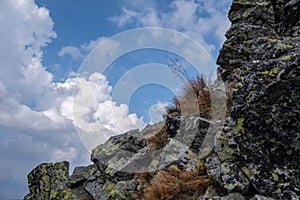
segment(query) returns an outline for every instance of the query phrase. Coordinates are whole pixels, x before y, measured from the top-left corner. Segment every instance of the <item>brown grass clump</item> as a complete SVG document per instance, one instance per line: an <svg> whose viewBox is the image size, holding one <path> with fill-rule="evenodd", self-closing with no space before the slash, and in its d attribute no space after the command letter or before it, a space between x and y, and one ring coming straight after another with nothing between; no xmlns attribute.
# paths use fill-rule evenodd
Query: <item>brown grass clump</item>
<svg viewBox="0 0 300 200"><path fill-rule="evenodd" d="M202 74L193 79L189 78L186 72L181 64L179 59L169 59L170 61L169 67L184 80L187 80L186 84L183 88L183 93L178 97L174 97L172 100L171 105L166 108L167 115L176 112L180 113L182 116L186 116L199 115L208 119L210 119L212 107L211 100L211 93L210 89L212 85L211 81L206 77ZM232 98L232 87L228 88L226 93L227 97L227 108L226 112L229 116L229 108L231 104Z"/></svg>
<svg viewBox="0 0 300 200"><path fill-rule="evenodd" d="M163 147L166 143L166 142L169 137L168 133L166 131L166 126L164 126L159 132L154 135L151 136L147 138L145 138L146 143L150 144L151 145L151 149L154 151L159 149Z"/></svg>
<svg viewBox="0 0 300 200"><path fill-rule="evenodd" d="M177 112L183 115L187 115L188 116L192 115L199 114L204 117L209 118L210 114L211 107L211 103L209 87L208 81L206 79L203 75L199 75L201 76L198 76L194 79L189 79L186 86L183 89L183 93L182 95L178 97L174 97L172 100L172 105L168 107L167 108L167 113L169 114L175 112Z"/></svg>
<svg viewBox="0 0 300 200"><path fill-rule="evenodd" d="M175 165L173 165L167 169L158 173L152 180L143 192L137 199L146 200L171 200L178 199L193 200L200 196L200 195L204 194L207 188L213 184L212 180L208 178L207 174L202 162L201 163L202 167L198 167L198 171L189 171L181 170Z"/></svg>
<svg viewBox="0 0 300 200"><path fill-rule="evenodd" d="M92 200L92 198L88 197L84 197L79 200Z"/></svg>

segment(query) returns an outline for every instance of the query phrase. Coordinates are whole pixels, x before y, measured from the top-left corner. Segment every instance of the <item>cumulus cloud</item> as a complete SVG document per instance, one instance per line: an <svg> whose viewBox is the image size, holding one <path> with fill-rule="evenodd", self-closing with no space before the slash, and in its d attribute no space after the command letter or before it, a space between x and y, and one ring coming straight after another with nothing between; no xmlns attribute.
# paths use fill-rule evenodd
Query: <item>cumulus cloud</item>
<svg viewBox="0 0 300 200"><path fill-rule="evenodd" d="M75 78L70 78L63 82L53 82L53 75L42 66L43 49L57 35L53 30L54 24L47 9L37 6L33 0L1 0L0 5L0 25L1 29L0 34L1 47L0 45L1 70L0 77L0 158L1 162L0 171L0 199L22 198L27 191L26 175L38 164L42 162L54 162L68 159L71 163L88 164L89 153L82 144L77 134L76 129L78 125L83 128L90 127L91 132L96 135L101 127L107 137L122 131L143 125L143 121L134 114L129 114L127 105L117 105L111 99L111 88L103 74L95 74L87 79ZM79 59L88 51L89 51L105 38L100 38L83 45L78 49L74 47L65 47L58 53L62 56L69 55L75 59ZM75 119L73 113L73 87L80 89L74 96L83 95L81 100L85 102L84 95L90 94L95 95L96 100L93 104L81 109L81 114ZM89 149L104 141L105 137L100 137ZM120 113L120 117L113 118L113 111ZM118 129L119 125L125 129ZM111 105L111 109L106 105Z"/></svg>
<svg viewBox="0 0 300 200"><path fill-rule="evenodd" d="M216 52L225 40L224 33L228 29L230 24L227 18L227 14L231 0L225 0L221 2L216 0L209 1L203 0L195 0L191 1L185 0L178 0L174 1L171 1L167 9L163 10L159 9L161 2L155 1L146 7L142 2L133 6L131 3L123 7L121 15L112 17L111 21L121 27L128 26L135 26L137 25L141 27L148 26L156 26L174 29L190 36L202 45L211 55ZM208 43L207 41L208 37L210 40L214 39L213 43Z"/></svg>
<svg viewBox="0 0 300 200"><path fill-rule="evenodd" d="M76 60L82 58L83 58L83 56L80 51L81 50L77 48L72 46L65 46L67 47L63 47L58 53L59 56L61 57L67 55L72 56L70 57Z"/></svg>
<svg viewBox="0 0 300 200"><path fill-rule="evenodd" d="M128 106L124 104L118 105L113 101L111 96L112 88L103 74L99 73L94 73L87 78L88 79L78 77L76 81L77 83L74 92L74 110L75 116L66 116L70 119L74 118L73 122L86 146L89 150L97 144L107 139L111 136L133 129L143 127L144 125L142 118L138 118L136 114L129 114ZM69 107L71 103L67 99L62 109L64 114L68 112L63 109Z"/></svg>
<svg viewBox="0 0 300 200"><path fill-rule="evenodd" d="M144 123L142 119L138 118L136 114L129 114L128 107L126 104L118 105L113 101L110 94L112 89L104 75L99 73L93 73L87 80L83 78L70 78L62 83L57 83L53 82L45 88L46 96L37 96L37 106L44 109L38 110L20 103L5 87L3 84L0 84L0 94L1 98L0 107L0 129L4 134L0 134L0 143L2 144L0 156L1 160L8 165L14 165L9 168L6 165L1 167L0 169L17 170L23 172L17 175L23 177L22 182L25 190L25 176L34 166L41 162L45 162L67 160L73 162L86 163L88 159L82 159L82 156L89 157L79 140L83 143L85 147L89 151L97 145L103 142L111 136L122 133L129 130L143 127ZM27 165L18 164L20 153L27 159ZM76 117L74 117L74 97L77 101ZM8 177L4 178L0 175L0 184L4 182ZM78 137L75 128L78 130L79 138ZM90 98L94 100L89 104ZM76 88L73 96L73 88ZM16 177L17 180L22 178ZM38 105L44 103L43 105Z"/></svg>
<svg viewBox="0 0 300 200"><path fill-rule="evenodd" d="M90 42L80 45L80 47L68 46L63 47L59 50L58 55L61 57L65 56L69 56L74 60L81 60L92 50L99 44L106 39L108 39L105 37L100 37L94 40L91 40Z"/></svg>
<svg viewBox="0 0 300 200"><path fill-rule="evenodd" d="M28 66L32 66L37 68L42 71L44 70L39 67L42 55L41 49L51 42L51 39L56 37L53 27L54 23L49 16L49 11L44 8L38 7L32 0L20 1L4 0L0 2L0 22L1 30L6 30L0 32L1 44L0 52L1 60L0 68L1 68L0 80L8 87L10 91L14 91L17 93L23 93L24 78L28 73L26 74ZM45 80L49 79L50 74L46 72L37 77L33 77L43 80L45 75ZM33 78L31 82L35 82ZM40 86L42 89L43 85Z"/></svg>
<svg viewBox="0 0 300 200"><path fill-rule="evenodd" d="M53 75L42 66L43 48L55 38L56 34L53 30L54 24L46 8L38 7L33 0L0 0L0 28L0 38L1 43L0 50L1 68L0 79L0 159L2 164L0 168L0 199L22 197L27 190L26 181L26 175L33 167L42 162L53 162L67 159L73 163L81 164L88 162L88 153L81 143L81 139L85 144L86 148L90 149L102 142L108 137L130 129L139 128L144 125L143 119L134 114L130 114L127 105L123 104L119 105L113 101L111 95L112 89L104 75L100 73L93 73L87 77L69 78L63 82L53 82ZM225 31L229 24L226 15L228 5L230 0L220 2L216 0L208 1L203 0L195 1L172 1L166 10L159 11L160 2L141 0L137 4L127 0L120 16L115 16L111 20L121 27L134 24L140 26L160 26L174 29L188 34L207 48L210 53L215 50L215 44L206 43L205 38L214 34L218 43L223 42ZM65 46L58 52L59 56L69 56L75 60L83 59L85 55L105 39L105 37L100 37L79 47ZM119 43L110 41L106 43L113 51L99 52L107 58L111 58L117 53ZM167 104L159 102L152 109L153 122L156 119L158 110ZM76 131L76 127L79 132L79 138ZM77 114L74 115L74 107Z"/></svg>

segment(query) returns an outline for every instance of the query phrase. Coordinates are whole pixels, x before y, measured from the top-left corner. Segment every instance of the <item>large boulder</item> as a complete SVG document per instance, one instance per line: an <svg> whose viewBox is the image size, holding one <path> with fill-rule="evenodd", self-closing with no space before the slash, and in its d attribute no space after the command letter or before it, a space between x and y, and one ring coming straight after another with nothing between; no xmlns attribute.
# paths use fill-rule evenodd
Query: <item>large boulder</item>
<svg viewBox="0 0 300 200"><path fill-rule="evenodd" d="M233 87L233 96L230 114L233 120L229 128L222 132L216 144L215 153L207 162L210 171L216 178L222 186L232 191L237 191L245 193L257 193L277 199L299 199L300 193L300 131L300 103L300 67L299 63L300 55L300 29L299 25L300 15L300 0L260 0L252 1L234 0L229 15L232 25L226 34L227 39L220 53L218 60L220 75L227 84ZM235 178L234 185L232 181L224 180L224 174L229 174L229 179L234 173L240 178ZM225 168L220 170L226 164Z"/></svg>
<svg viewBox="0 0 300 200"><path fill-rule="evenodd" d="M28 185L30 193L25 196L23 200L41 200L48 199L67 200L75 198L72 193L70 189L68 188L66 184L69 178L69 163L65 161L64 162L54 163L45 163L41 164L31 171L28 175Z"/></svg>

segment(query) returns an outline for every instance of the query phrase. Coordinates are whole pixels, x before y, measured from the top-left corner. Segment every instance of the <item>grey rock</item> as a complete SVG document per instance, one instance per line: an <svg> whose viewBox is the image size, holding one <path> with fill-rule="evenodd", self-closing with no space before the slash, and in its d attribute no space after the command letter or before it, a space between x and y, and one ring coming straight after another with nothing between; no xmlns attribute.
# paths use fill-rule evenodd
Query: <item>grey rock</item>
<svg viewBox="0 0 300 200"><path fill-rule="evenodd" d="M105 198L105 194L103 192L103 185L97 180L93 180L95 181L90 181L86 182L84 189L94 198L92 199L99 200L104 200Z"/></svg>
<svg viewBox="0 0 300 200"><path fill-rule="evenodd" d="M218 59L220 75L226 83L234 88L232 103L230 114L236 126L235 129L221 135L217 142L215 151L221 160L234 165L243 172L254 188L251 193L257 192L265 196L270 196L276 199L289 199L300 195L299 184L300 175L299 171L300 149L299 124L296 119L300 118L299 96L300 86L300 67L299 62L300 54L299 21L300 17L299 6L300 1L278 0L273 1L265 0L250 1L234 0L229 15L232 25L226 34L227 39L223 46Z"/></svg>
<svg viewBox="0 0 300 200"><path fill-rule="evenodd" d="M213 154L206 160L207 173L213 177L217 181L220 186L224 188L230 192L235 192L237 191L243 193L247 193L252 185L248 179L240 169L240 168L233 163L221 162L217 155Z"/></svg>
<svg viewBox="0 0 300 200"><path fill-rule="evenodd" d="M275 200L272 198L270 198L259 195L255 195L252 199L251 197L251 200Z"/></svg>
<svg viewBox="0 0 300 200"><path fill-rule="evenodd" d="M142 190L145 186L142 180L134 179L134 172L144 168L151 173L151 178L155 177L158 171L170 165L177 165L180 169L194 171L199 158L205 159L208 174L219 188L215 190L210 189L198 199L213 199L217 200L242 199L261 200L274 199L293 200L300 199L300 122L300 83L300 0L233 0L229 15L232 24L226 35L226 40L220 52L217 62L220 66L218 70L218 80L222 79L233 90L230 108L230 116L226 119L215 122L195 116L189 117L181 117L176 113L164 116L164 122L146 126L143 131L135 130L112 137L103 144L96 147L92 152L91 159L95 164L85 167L77 167L69 178L68 171L69 166L68 162L42 164L35 168L28 176L29 194L23 199L83 199L81 198L106 200L113 199L135 199L134 193ZM167 131L168 139L164 140L160 149L154 151L146 139L158 133L163 129ZM212 88L214 100L219 101L221 106L224 93L216 83ZM215 110L217 116L222 116L222 111ZM226 192L218 195L219 189Z"/></svg>
<svg viewBox="0 0 300 200"><path fill-rule="evenodd" d="M66 184L68 180L69 176L69 163L65 161L64 162L54 163L43 163L38 166L28 174L28 185L30 193L23 198L27 200L46 199L74 199L74 195L72 191L68 188Z"/></svg>
<svg viewBox="0 0 300 200"><path fill-rule="evenodd" d="M208 195L206 194L198 198L197 200L245 200L245 198L242 194L238 193L231 193L226 196L218 196Z"/></svg>

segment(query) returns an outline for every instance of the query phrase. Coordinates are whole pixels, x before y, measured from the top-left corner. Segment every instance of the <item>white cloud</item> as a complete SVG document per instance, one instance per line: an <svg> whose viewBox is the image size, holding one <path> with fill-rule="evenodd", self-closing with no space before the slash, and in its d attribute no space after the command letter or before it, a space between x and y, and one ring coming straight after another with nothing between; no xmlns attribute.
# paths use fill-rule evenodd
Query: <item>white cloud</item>
<svg viewBox="0 0 300 200"><path fill-rule="evenodd" d="M156 1L147 7L143 7L143 3L134 5L128 4L123 8L123 12L121 15L112 17L111 21L122 27L128 25L137 25L142 27L147 26L157 26L174 29L188 35L193 38L203 46L211 55L216 52L225 40L225 32L229 27L230 24L227 15L231 0L225 0L221 2L216 0L209 1L203 0L194 1L182 0L170 1L169 9L162 11L160 7L161 2ZM214 42L207 42L207 37L211 40L214 38Z"/></svg>
<svg viewBox="0 0 300 200"><path fill-rule="evenodd" d="M149 115L151 120L150 124L153 124L159 122L163 120L163 114L165 114L165 111L167 107L170 103L168 102L159 102L161 101L157 102L157 104L152 105L149 110Z"/></svg>
<svg viewBox="0 0 300 200"><path fill-rule="evenodd" d="M53 160L66 160L70 161L72 160L77 156L77 152L75 148L73 147L68 147L66 148L61 148L55 149L53 154L52 157Z"/></svg>
<svg viewBox="0 0 300 200"><path fill-rule="evenodd" d="M100 126L107 136L121 133L117 131L141 126L144 122L134 114L129 114L127 105L117 105L111 99L110 93L111 89L105 77L101 74L94 75L85 80L70 78L61 83L53 81L53 75L44 69L42 64L43 52L42 48L46 46L57 35L53 30L54 24L47 9L37 6L33 0L1 0L0 5L0 25L1 29L0 34L0 56L1 60L0 69L0 160L2 164L0 168L0 185L6 188L0 188L0 198L14 198L23 196L27 190L26 174L38 164L42 162L53 162L67 159L73 163L82 164L87 163L89 158L88 153L81 143L75 128L77 124L73 115L73 89L78 81L83 84L78 85L80 91L75 95L83 95L80 100L87 101L84 95L96 93L95 98L96 102L81 109L81 115L77 118L83 128L87 127L96 132ZM83 45L77 50L76 47L64 47L59 54L63 56L69 54L75 59L80 58L105 38L100 38ZM99 137L98 143L104 142L105 137ZM114 118L112 110L121 114ZM112 104L112 109L108 110L107 104ZM125 129L118 129L118 127L125 127Z"/></svg>
<svg viewBox="0 0 300 200"><path fill-rule="evenodd" d="M133 9L145 10L149 8L155 7L157 3L156 1L143 0L133 1L121 0L123 6L124 5L125 5L130 8Z"/></svg>
<svg viewBox="0 0 300 200"><path fill-rule="evenodd" d="M129 130L143 127L144 123L142 119L138 118L136 114L129 114L128 106L124 104L118 105L112 99L111 95L112 87L108 83L105 76L99 73L94 73L87 79L81 78L77 78L76 90L74 90L74 109L75 117L73 122L79 133L86 147L90 150L96 145L102 142L112 136ZM63 105L62 110L63 113L68 113L71 101L67 100ZM69 120L74 116L68 116Z"/></svg>
<svg viewBox="0 0 300 200"><path fill-rule="evenodd" d="M29 66L37 66L41 60L42 54L41 48L47 45L47 43L51 42L51 39L56 37L56 33L52 30L54 24L49 15L49 11L44 8L41 8L36 5L33 0L20 0L16 1L10 0L4 0L0 2L0 24L1 30L6 30L0 32L1 44L0 53L1 61L0 70L1 68L0 79L5 86L11 91L18 93L23 97L23 89L28 85L24 85L23 80L24 74ZM43 75L47 81L49 73L46 72L37 78L44 79Z"/></svg>
<svg viewBox="0 0 300 200"><path fill-rule="evenodd" d="M96 46L108 38L104 37L98 37L97 39L93 40L88 43L86 43L80 46L81 51L88 52L89 52L95 48Z"/></svg>
<svg viewBox="0 0 300 200"><path fill-rule="evenodd" d="M0 57L1 61L0 68L0 157L2 165L0 165L0 185L15 188L11 193L23 196L26 189L26 175L33 167L41 162L56 161L67 159L77 163L87 162L87 154L76 133L75 128L81 131L80 139L87 143L88 150L108 137L130 129L142 127L145 123L135 114L128 113L128 106L124 104L118 105L111 98L112 89L103 74L95 73L85 79L81 77L67 79L64 83L54 82L52 74L45 70L42 64L43 53L42 49L57 35L53 30L54 23L49 15L49 11L42 7L38 7L33 0L0 0L0 25L1 29L0 34ZM226 15L229 0L220 2L216 0L208 1L172 1L168 11L164 12L157 8L161 5L156 1L141 0L137 4L126 2L122 15L111 19L120 26L131 24L142 26L160 26L175 29L186 33L204 45L210 52L214 50L214 44L204 42L206 37L214 34L220 44L224 39L223 35L229 24ZM68 46L61 49L59 56L69 55L74 59L81 59L98 44L107 38L101 37L78 47ZM107 60L118 53L118 42L109 41L105 43L113 51L101 52ZM73 116L73 87L76 88L74 96L77 101L77 116ZM9 188L4 189L0 187L1 198L15 198L8 194ZM160 109L165 103L158 103L152 110ZM199 13L206 13L200 16Z"/></svg>
<svg viewBox="0 0 300 200"><path fill-rule="evenodd" d="M104 37L99 37L98 39L92 40L88 43L86 43L79 46L81 47L68 46L62 47L58 53L59 56L62 57L67 55L71 57L74 60L78 60L82 59L92 50L99 44L106 39L108 38Z"/></svg>
<svg viewBox="0 0 300 200"><path fill-rule="evenodd" d="M197 13L196 13L200 5L193 1L173 1L170 5L172 12L166 13L166 14L162 16L164 23L168 23L169 25L170 26L175 28L176 30L180 30L185 29L188 27L194 26L195 22L197 18Z"/></svg>
<svg viewBox="0 0 300 200"><path fill-rule="evenodd" d="M149 7L142 12L140 12L123 7L122 10L123 12L121 16L116 16L111 18L110 20L115 23L120 27L124 26L130 23L136 23L141 26L160 26L161 22L161 21L159 18L158 14L153 8Z"/></svg>
<svg viewBox="0 0 300 200"><path fill-rule="evenodd" d="M70 57L74 59L77 60L81 58L83 58L83 54L82 56L80 49L77 48L72 46L65 46L67 47L63 47L58 53L59 56L62 57L66 55L72 56Z"/></svg>

